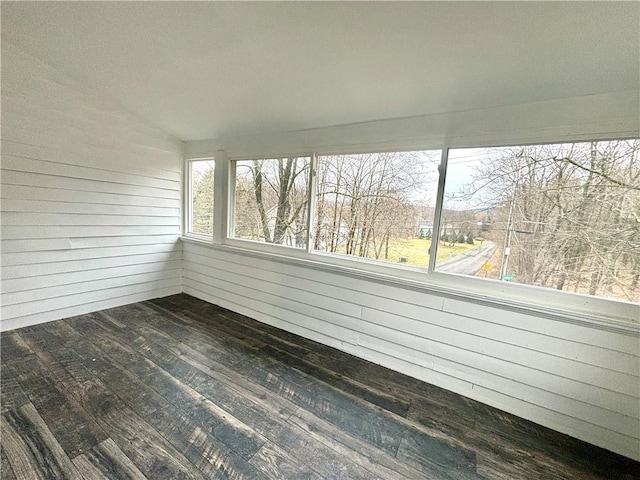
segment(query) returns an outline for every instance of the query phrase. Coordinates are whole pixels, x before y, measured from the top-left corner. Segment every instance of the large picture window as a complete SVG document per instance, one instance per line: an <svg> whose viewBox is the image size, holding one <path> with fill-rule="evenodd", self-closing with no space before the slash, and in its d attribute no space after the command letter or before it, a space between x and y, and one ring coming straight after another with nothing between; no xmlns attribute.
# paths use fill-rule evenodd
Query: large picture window
<svg viewBox="0 0 640 480"><path fill-rule="evenodd" d="M307 244L310 161L310 157L290 157L274 159L246 160L233 162L235 167L233 237L294 247L305 248Z"/></svg>
<svg viewBox="0 0 640 480"><path fill-rule="evenodd" d="M395 263L426 267L429 262L429 251L432 236L438 181L438 167L441 155L441 151L414 151L345 155L320 156L318 160L317 196L314 229L313 246L316 250Z"/></svg>
<svg viewBox="0 0 640 480"><path fill-rule="evenodd" d="M210 236L213 232L214 192L214 176L215 164L214 160L193 160L188 163L189 192L190 200L188 207L189 216L188 220L187 231L191 233L206 235Z"/></svg>
<svg viewBox="0 0 640 480"><path fill-rule="evenodd" d="M569 297L556 298L552 290L640 303L640 139L499 147L300 156L225 161L220 171L229 171L229 182L218 182L225 190L216 214L221 216L222 243L275 253L286 252L264 244L297 248L288 252L291 256L415 281L430 278L429 282L451 288L474 289L481 294L508 291L523 299L522 287L507 287L508 283L541 287L560 305ZM188 162L190 175L189 232L200 236L213 234L213 160ZM587 303L575 296L577 306Z"/></svg>
<svg viewBox="0 0 640 480"><path fill-rule="evenodd" d="M638 302L640 298L640 140L623 140L479 149L458 149L449 151L444 202L441 216L439 249L472 243L473 249L438 258L436 270L456 273Z"/></svg>

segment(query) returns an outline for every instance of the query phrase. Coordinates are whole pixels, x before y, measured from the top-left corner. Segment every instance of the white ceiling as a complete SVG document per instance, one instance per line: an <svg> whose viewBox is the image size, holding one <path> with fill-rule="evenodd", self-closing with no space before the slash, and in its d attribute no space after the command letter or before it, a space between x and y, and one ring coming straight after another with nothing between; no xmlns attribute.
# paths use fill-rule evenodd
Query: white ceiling
<svg viewBox="0 0 640 480"><path fill-rule="evenodd" d="M449 112L640 88L640 4L636 2L471 2L103 2L2 2L2 39L41 60L180 139L189 140L290 131L373 120Z"/></svg>

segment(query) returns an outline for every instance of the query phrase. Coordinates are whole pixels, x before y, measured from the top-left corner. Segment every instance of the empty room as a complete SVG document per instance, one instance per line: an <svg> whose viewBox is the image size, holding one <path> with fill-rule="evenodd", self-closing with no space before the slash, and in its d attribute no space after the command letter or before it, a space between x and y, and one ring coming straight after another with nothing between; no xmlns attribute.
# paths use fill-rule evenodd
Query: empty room
<svg viewBox="0 0 640 480"><path fill-rule="evenodd" d="M1 1L1 385L0 475L1 479L640 479L640 2L19 2Z"/></svg>

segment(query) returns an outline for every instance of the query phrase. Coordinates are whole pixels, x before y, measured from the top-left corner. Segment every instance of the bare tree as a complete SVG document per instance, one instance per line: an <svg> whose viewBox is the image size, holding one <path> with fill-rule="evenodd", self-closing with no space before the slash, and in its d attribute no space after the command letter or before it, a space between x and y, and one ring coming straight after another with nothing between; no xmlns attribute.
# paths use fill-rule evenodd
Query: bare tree
<svg viewBox="0 0 640 480"><path fill-rule="evenodd" d="M318 192L315 248L355 256L388 259L390 243L398 239L416 237L416 205L424 201L425 190L430 187L435 190L436 183L431 175L438 155L424 152L395 152L389 153L328 156L321 158Z"/></svg>
<svg viewBox="0 0 640 480"><path fill-rule="evenodd" d="M191 228L194 233L199 233L212 235L213 229L213 209L214 171L213 162L193 162L192 180L192 223Z"/></svg>
<svg viewBox="0 0 640 480"><path fill-rule="evenodd" d="M523 147L493 150L477 168L473 181L466 189L466 197L492 209L502 231L506 233L511 251L508 259L510 267L520 282L598 295L604 295L633 300L639 298L638 283L640 260L640 141L625 140Z"/></svg>
<svg viewBox="0 0 640 480"><path fill-rule="evenodd" d="M290 157L290 158L245 161L237 162L236 189L235 234L239 237L265 241L269 243L286 244L294 246L303 246L306 241L306 208L308 200L309 158Z"/></svg>

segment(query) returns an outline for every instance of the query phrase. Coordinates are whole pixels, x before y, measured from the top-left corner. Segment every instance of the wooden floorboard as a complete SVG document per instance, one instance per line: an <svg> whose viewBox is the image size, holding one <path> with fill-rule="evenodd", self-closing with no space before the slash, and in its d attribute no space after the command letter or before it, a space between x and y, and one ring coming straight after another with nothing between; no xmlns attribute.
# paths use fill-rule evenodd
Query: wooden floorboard
<svg viewBox="0 0 640 480"><path fill-rule="evenodd" d="M640 479L640 464L447 391L185 295L176 295L3 333L0 344L2 359L0 474L2 478L167 479L228 478L245 479Z"/></svg>
<svg viewBox="0 0 640 480"><path fill-rule="evenodd" d="M2 415L1 425L3 449L11 466L13 472L17 478L45 479L58 478L80 479L82 478L41 416L33 405L29 403L16 409L10 410Z"/></svg>
<svg viewBox="0 0 640 480"><path fill-rule="evenodd" d="M109 438L103 442L93 447L88 451L74 458L73 462L80 473L85 479L113 479L141 480L147 478L120 449L113 440Z"/></svg>

